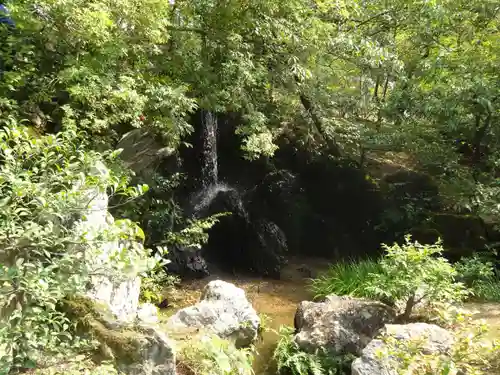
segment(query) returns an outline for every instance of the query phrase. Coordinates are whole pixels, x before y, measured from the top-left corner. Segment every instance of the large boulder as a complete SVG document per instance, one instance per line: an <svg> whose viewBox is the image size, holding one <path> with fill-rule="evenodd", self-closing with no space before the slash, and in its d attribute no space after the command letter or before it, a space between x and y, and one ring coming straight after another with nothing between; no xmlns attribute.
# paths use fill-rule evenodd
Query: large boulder
<svg viewBox="0 0 500 375"><path fill-rule="evenodd" d="M82 210L78 213L78 219L74 224L73 229L76 233L80 233L86 240L86 260L91 276L86 295L90 298L105 303L118 320L124 322L133 322L137 315L141 282L139 275L144 269L145 260L148 255L142 244L133 241L116 239L110 240L102 240L102 234L106 232L113 232L115 223L113 216L108 211L108 195L104 188L96 187L83 192ZM131 259L131 265L125 270L117 270L112 259L118 254L127 251ZM90 175L100 176L102 178L109 178L110 172L104 164L98 163L89 171ZM81 190L81 184L77 183L72 189ZM136 254L138 258L132 259L132 254Z"/></svg>
<svg viewBox="0 0 500 375"><path fill-rule="evenodd" d="M161 162L170 157L174 154L175 150L168 147L164 147L155 135L141 128L131 130L122 137L116 147L118 149L122 149L121 158L126 166L142 177L147 179L153 175L155 167Z"/></svg>
<svg viewBox="0 0 500 375"><path fill-rule="evenodd" d="M75 323L79 332L85 336L89 335L97 339L99 343L99 353L102 358L114 361L120 370L129 375L175 375L175 345L157 325L143 322L139 324L131 324L118 321L107 305L85 297L76 297L62 302L61 308L70 319Z"/></svg>
<svg viewBox="0 0 500 375"><path fill-rule="evenodd" d="M260 275L278 278L281 269L285 262L284 255L287 250L287 243L286 238L281 229L276 224L258 216L253 216L251 212L247 212L247 205L244 198L237 189L223 184L216 184L196 195L192 202L194 216L200 218L209 216L218 213L232 213L222 218L208 231L209 237L208 242L203 249L203 254L207 261L217 264L222 269L229 272L236 270L255 273Z"/></svg>
<svg viewBox="0 0 500 375"><path fill-rule="evenodd" d="M378 333L385 324L391 322L395 319L395 313L392 308L382 303L363 299L353 298L345 296L341 297L332 294L323 302L316 302L304 301L300 303L295 318L295 327L297 332L294 339L301 349L307 352L313 352L321 348L337 354L360 354L362 350Z"/></svg>
<svg viewBox="0 0 500 375"><path fill-rule="evenodd" d="M381 333L385 336L391 337L401 342L413 340L423 340L421 349L424 354L433 354L437 353L444 354L449 351L454 341L453 334L446 330L438 326L425 323L413 323L404 325L387 324ZM387 345L383 339L374 339L364 349L360 358L357 358L352 364L352 375L398 375L398 363L389 355L384 356L383 354L387 349Z"/></svg>
<svg viewBox="0 0 500 375"><path fill-rule="evenodd" d="M207 284L202 294L200 302L192 306L180 310L167 321L166 327L168 331L175 335L184 332L201 331L206 330L216 334L222 338L233 340L237 347L242 347L250 345L256 338L260 324L260 319L253 307L247 299L244 291L232 284L218 279Z"/></svg>

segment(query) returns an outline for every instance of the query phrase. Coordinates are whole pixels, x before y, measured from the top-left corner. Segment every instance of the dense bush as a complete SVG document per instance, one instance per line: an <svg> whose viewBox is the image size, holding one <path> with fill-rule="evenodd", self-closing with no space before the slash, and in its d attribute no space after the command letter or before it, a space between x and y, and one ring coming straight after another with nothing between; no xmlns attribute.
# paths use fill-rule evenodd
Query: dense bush
<svg viewBox="0 0 500 375"><path fill-rule="evenodd" d="M318 278L312 281L312 289L317 297L324 297L329 294L348 295L378 299L393 305L403 306L402 318L408 320L415 306L436 303L450 303L463 300L468 293L464 284L455 280L458 276L457 270L444 258L440 256L443 250L441 242L431 245L423 245L413 241L407 236L403 245L395 244L391 246L383 245L385 249L385 254L380 260L376 261L367 260L356 263L343 263L332 265L329 270Z"/></svg>
<svg viewBox="0 0 500 375"><path fill-rule="evenodd" d="M479 300L488 301L500 301L500 278L494 266L493 261L483 256L476 254L474 256L461 259L460 261L455 264L459 279L464 282L471 291L471 297Z"/></svg>
<svg viewBox="0 0 500 375"><path fill-rule="evenodd" d="M111 241L120 241L121 245L109 252L109 260L101 265L104 269L123 270L132 267L139 272L148 268L152 263L148 261L148 253L136 241L143 241L144 235L140 229L129 220L118 220L104 227L82 225L81 218L89 214L89 205L97 195L106 193L136 196L144 189L127 188L127 179L110 171L106 174L92 173L99 164L116 158L116 153L102 154L86 150L84 142L71 129L56 135L48 135L36 138L29 135L25 128L13 126L0 131L0 156L2 163L0 170L0 278L2 282L0 292L0 345L3 349L0 365L1 369L33 367L38 359L52 352L62 352L75 345L75 338L72 333L72 322L56 308L63 297L84 291L91 276L102 271L92 261L102 253L102 247Z"/></svg>
<svg viewBox="0 0 500 375"><path fill-rule="evenodd" d="M409 319L416 305L429 305L435 302L448 303L462 301L468 293L464 284L456 281L457 271L446 259L440 256L443 251L440 241L432 245L423 245L417 242L412 242L410 236L406 236L404 245L395 244L391 246L384 245L385 255L380 259L381 272L370 274L367 281L367 289L382 299L386 299L395 304L404 304L403 320Z"/></svg>

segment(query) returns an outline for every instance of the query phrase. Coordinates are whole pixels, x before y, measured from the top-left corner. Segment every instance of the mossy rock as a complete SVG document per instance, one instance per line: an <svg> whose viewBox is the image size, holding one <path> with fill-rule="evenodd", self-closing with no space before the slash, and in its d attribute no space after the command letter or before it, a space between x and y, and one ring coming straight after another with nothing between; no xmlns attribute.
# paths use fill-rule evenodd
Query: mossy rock
<svg viewBox="0 0 500 375"><path fill-rule="evenodd" d="M135 326L129 326L118 324L113 316L106 306L85 297L73 297L62 302L61 310L66 313L71 320L77 323L77 333L83 336L88 336L100 342L99 353L96 353L100 359L113 359L120 363L126 364L136 363L141 361L141 337L143 333L139 327Z"/></svg>

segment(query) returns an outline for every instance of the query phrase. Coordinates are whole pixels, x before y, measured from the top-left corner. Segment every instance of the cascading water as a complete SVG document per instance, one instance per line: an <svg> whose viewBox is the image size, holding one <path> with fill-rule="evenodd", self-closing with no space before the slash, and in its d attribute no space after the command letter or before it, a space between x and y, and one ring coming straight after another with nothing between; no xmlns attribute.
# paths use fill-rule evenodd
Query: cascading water
<svg viewBox="0 0 500 375"><path fill-rule="evenodd" d="M200 113L201 116L203 148L202 155L201 180L202 184L202 189L204 190L212 186L217 184L218 180L217 144L217 116L212 111L202 110Z"/></svg>
<svg viewBox="0 0 500 375"><path fill-rule="evenodd" d="M205 258L227 269L237 269L256 272L279 277L279 270L283 262L282 253L286 246L286 240L280 229L274 224L262 218L254 217L247 210L245 204L245 195L235 188L219 182L217 146L218 120L217 116L213 111L202 110L198 113L201 138L198 147L201 166L201 177L196 191L191 197L187 213L193 218L204 218L220 212L231 212L230 216L222 218L209 232L209 241L202 249L180 248L171 250L172 269L176 266L198 276L204 276L208 271Z"/></svg>

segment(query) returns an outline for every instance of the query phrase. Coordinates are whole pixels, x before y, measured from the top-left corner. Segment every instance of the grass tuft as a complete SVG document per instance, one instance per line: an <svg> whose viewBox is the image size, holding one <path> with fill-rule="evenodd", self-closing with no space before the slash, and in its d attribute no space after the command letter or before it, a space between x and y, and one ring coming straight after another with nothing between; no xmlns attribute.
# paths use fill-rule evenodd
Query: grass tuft
<svg viewBox="0 0 500 375"><path fill-rule="evenodd" d="M312 280L310 287L314 295L314 299L322 299L331 294L342 295L348 295L358 297L374 298L375 296L368 292L365 287L368 276L372 273L381 273L382 269L380 265L377 261L366 259L367 260L343 262L331 265L329 269L317 278Z"/></svg>

